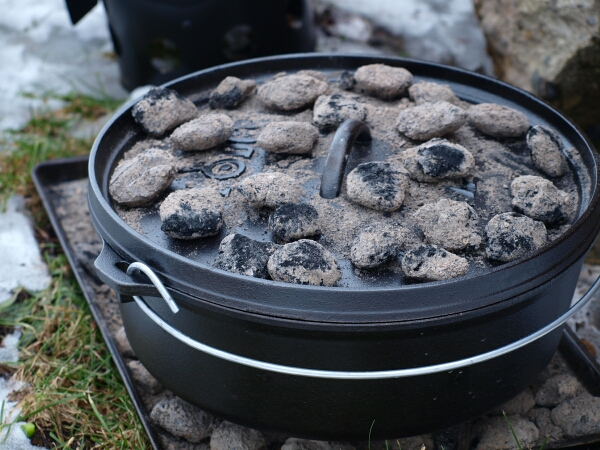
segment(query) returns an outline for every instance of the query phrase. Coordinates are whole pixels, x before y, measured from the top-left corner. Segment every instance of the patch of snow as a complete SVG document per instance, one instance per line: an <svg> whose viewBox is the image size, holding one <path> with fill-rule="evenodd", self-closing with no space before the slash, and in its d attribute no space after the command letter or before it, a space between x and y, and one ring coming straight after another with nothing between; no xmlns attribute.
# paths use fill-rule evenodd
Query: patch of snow
<svg viewBox="0 0 600 450"><path fill-rule="evenodd" d="M2 345L0 347L0 363L9 362L18 362L19 358L18 345L20 338L22 334L19 329L15 329L12 333L4 337L2 341Z"/></svg>
<svg viewBox="0 0 600 450"><path fill-rule="evenodd" d="M0 448L3 450L45 450L44 448L32 445L30 441L21 428L26 422L14 422L17 418L22 409L17 406L17 402L8 401L9 396L13 391L17 391L24 387L24 383L10 379L8 381L0 376L0 404L3 405L3 414L0 418L0 423L12 425L4 427L0 431Z"/></svg>

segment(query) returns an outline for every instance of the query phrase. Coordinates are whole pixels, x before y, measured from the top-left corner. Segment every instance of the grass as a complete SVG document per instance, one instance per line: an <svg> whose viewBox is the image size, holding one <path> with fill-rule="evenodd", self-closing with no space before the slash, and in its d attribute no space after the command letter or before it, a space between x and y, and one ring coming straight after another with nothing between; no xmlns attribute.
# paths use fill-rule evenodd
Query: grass
<svg viewBox="0 0 600 450"><path fill-rule="evenodd" d="M69 131L82 119L94 119L117 108L119 102L112 99L71 94L57 97L66 104L59 111L42 111L36 114L23 129L5 133L0 142L0 205L14 194L23 194L32 213L40 246L52 276L51 284L45 291L34 295L21 290L15 294L12 305L0 311L0 330L2 334L14 327L20 327L23 333L20 343L20 362L12 364L13 377L27 383L28 387L17 392L13 401L18 400L23 410L17 420L31 423L36 427L31 442L52 448L67 449L142 449L150 446L130 399L68 263L50 228L47 217L30 179L30 173L35 165L47 159L68 157L88 153L92 143L91 139L79 139L72 136ZM11 425L1 424L0 429Z"/></svg>

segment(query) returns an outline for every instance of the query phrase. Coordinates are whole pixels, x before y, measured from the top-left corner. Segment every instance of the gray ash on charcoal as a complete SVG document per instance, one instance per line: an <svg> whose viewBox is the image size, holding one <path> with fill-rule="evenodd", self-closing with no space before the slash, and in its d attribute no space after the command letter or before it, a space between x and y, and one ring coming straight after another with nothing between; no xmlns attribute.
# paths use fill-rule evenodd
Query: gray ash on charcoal
<svg viewBox="0 0 600 450"><path fill-rule="evenodd" d="M352 243L350 258L354 266L363 269L372 269L383 265L396 259L401 251L408 243L410 239L411 232L398 224L388 224L384 225L374 225L361 232Z"/></svg>
<svg viewBox="0 0 600 450"><path fill-rule="evenodd" d="M421 105L427 103L433 103L443 101L451 103L460 106L461 102L448 85L431 82L419 81L408 88L409 98L417 105Z"/></svg>
<svg viewBox="0 0 600 450"><path fill-rule="evenodd" d="M512 205L516 211L548 225L559 224L564 222L569 218L570 206L575 203L568 194L556 188L552 182L541 177L533 176L522 176L513 180L511 184L511 193L513 197Z"/></svg>
<svg viewBox="0 0 600 450"><path fill-rule="evenodd" d="M206 150L219 145L227 141L234 131L234 123L228 115L213 113L204 115L198 118L185 123L173 131L171 139L177 149L188 151Z"/></svg>
<svg viewBox="0 0 600 450"><path fill-rule="evenodd" d="M242 80L236 77L230 76L224 79L210 94L209 103L210 107L214 109L232 109L237 106L253 92L256 87L256 82L253 80Z"/></svg>
<svg viewBox="0 0 600 450"><path fill-rule="evenodd" d="M491 260L505 263L519 258L539 249L547 243L547 235L546 228L542 222L536 221L528 217L515 213L504 213L493 217L485 227L485 250L487 257Z"/></svg>
<svg viewBox="0 0 600 450"><path fill-rule="evenodd" d="M325 94L328 89L328 83L308 75L283 75L272 79L258 88L257 95L260 100L268 107L277 111L292 111L311 106L319 96Z"/></svg>
<svg viewBox="0 0 600 450"><path fill-rule="evenodd" d="M551 128L543 125L539 125L531 128L527 135L526 139L527 145L531 152L531 156L534 166L546 175L550 177L558 177L564 174L566 166L566 159L564 153L562 141L557 132Z"/></svg>
<svg viewBox="0 0 600 450"><path fill-rule="evenodd" d="M371 209L382 211L394 211L400 208L402 204L408 184L408 174L402 166L393 163L375 162L361 164L348 174L347 181L347 190L346 194L349 200Z"/></svg>
<svg viewBox="0 0 600 450"><path fill-rule="evenodd" d="M365 120L369 111L366 106L358 96L343 94L334 94L330 96L321 96L315 101L313 120L314 124L321 129L329 129L336 128L343 122L347 120Z"/></svg>
<svg viewBox="0 0 600 450"><path fill-rule="evenodd" d="M272 231L274 239L278 242L282 242L286 243L295 240L317 236L320 234L319 221L319 216L317 210L311 205L304 203L291 203L280 206L269 216L268 228Z"/></svg>
<svg viewBox="0 0 600 450"><path fill-rule="evenodd" d="M310 124L304 122L292 121L284 121L282 122L273 122L266 125L261 131L257 138L256 143L259 147L269 152L284 154L310 154L314 145L318 138L318 132L316 128Z"/></svg>
<svg viewBox="0 0 600 450"><path fill-rule="evenodd" d="M299 201L302 194L303 190L299 183L294 179L287 175L279 172L265 172L255 174L244 179L237 185L237 189L253 207L261 207L274 208L287 203L293 203Z"/></svg>
<svg viewBox="0 0 600 450"><path fill-rule="evenodd" d="M159 214L162 222L161 230L170 237L187 240L217 235L223 223L222 212L223 205L220 194L211 188L200 188L187 190L178 190L170 194L162 203L159 209Z"/></svg>
<svg viewBox="0 0 600 450"><path fill-rule="evenodd" d="M444 139L432 139L432 140L417 147L409 149L401 154L400 159L412 178L418 181L435 182L441 179L463 178L471 175L474 165L474 159L472 154L464 147Z"/></svg>
<svg viewBox="0 0 600 450"><path fill-rule="evenodd" d="M405 109L398 114L397 127L398 131L411 139L424 141L443 136L449 133L456 131L464 125L467 119L467 114L465 110L460 107L445 101L440 101L432 103L426 103L410 108Z"/></svg>
<svg viewBox="0 0 600 450"><path fill-rule="evenodd" d="M343 71L339 76L337 80L337 84L340 89L345 90L350 90L356 85L356 81L354 77L352 72L348 71Z"/></svg>
<svg viewBox="0 0 600 450"><path fill-rule="evenodd" d="M267 263L270 257L280 246L271 242L261 242L236 233L227 236L221 241L219 252L213 266L219 269L238 274L259 278L268 278Z"/></svg>
<svg viewBox="0 0 600 450"><path fill-rule="evenodd" d="M469 269L469 262L464 258L449 252L440 247L432 245L421 245L406 252L401 263L402 270L407 277L420 281L437 281L454 278L465 275Z"/></svg>
<svg viewBox="0 0 600 450"><path fill-rule="evenodd" d="M152 136L159 136L181 124L197 117L198 111L193 102L171 89L158 87L152 89L139 101L133 106L132 113L134 119L143 129L147 133Z"/></svg>
<svg viewBox="0 0 600 450"><path fill-rule="evenodd" d="M502 105L487 103L480 104L471 106L467 111L468 117L471 123L482 133L498 138L522 137L528 130L530 125L527 116L521 112L509 107Z"/></svg>
<svg viewBox="0 0 600 450"><path fill-rule="evenodd" d="M357 91L379 98L389 100L396 98L405 93L406 89L413 83L413 77L411 73L403 68L392 67L382 64L373 64L360 67L356 70L354 77Z"/></svg>

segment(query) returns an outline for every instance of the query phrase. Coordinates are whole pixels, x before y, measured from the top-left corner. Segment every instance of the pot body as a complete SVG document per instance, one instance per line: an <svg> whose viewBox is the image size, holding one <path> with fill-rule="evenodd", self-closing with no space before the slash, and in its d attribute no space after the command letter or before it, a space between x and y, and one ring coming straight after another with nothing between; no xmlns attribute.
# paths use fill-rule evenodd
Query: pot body
<svg viewBox="0 0 600 450"><path fill-rule="evenodd" d="M397 286L359 285L337 288L292 285L227 273L186 257L174 247L162 245L128 227L113 210L108 192L108 180L123 152L144 136L129 114L132 104L126 105L98 136L90 158L89 211L96 230L117 256L98 264L100 277L120 293L123 326L138 358L163 385L191 403L240 424L306 438L341 440L367 440L372 425L371 438L393 438L435 431L472 419L504 403L527 387L546 366L557 349L561 334L560 328L526 346L492 360L448 372L394 379L362 380L336 380L275 373L228 362L193 349L168 334L146 316L130 296L141 296L165 322L197 341L226 352L264 362L301 368L355 372L423 367L468 358L503 347L529 335L549 324L569 308L583 258L595 239L600 226L598 156L582 133L559 113L531 95L496 80L457 69L429 63L401 59L335 55L298 55L257 60L209 69L173 82L170 86L199 103L226 75L263 80L277 72L316 69L334 73L376 63L405 67L418 79L449 84L462 100L505 104L527 113L532 125L545 124L554 127L573 150L568 154L581 199L577 218L566 232L544 248L524 258L494 268L485 273L440 282ZM181 310L173 315L151 284L125 275L119 268L135 261L145 262L163 282Z"/></svg>

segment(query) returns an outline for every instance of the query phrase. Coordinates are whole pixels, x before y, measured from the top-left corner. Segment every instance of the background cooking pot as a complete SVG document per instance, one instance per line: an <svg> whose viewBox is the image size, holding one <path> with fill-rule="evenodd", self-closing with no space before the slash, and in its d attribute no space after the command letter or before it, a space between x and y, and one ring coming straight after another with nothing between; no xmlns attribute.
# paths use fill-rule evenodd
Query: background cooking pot
<svg viewBox="0 0 600 450"><path fill-rule="evenodd" d="M584 256L593 243L599 228L598 156L580 131L557 111L531 95L490 78L450 67L404 59L320 54L267 58L212 68L175 81L168 86L201 104L209 91L228 75L261 81L278 72L317 68L332 76L367 64L380 63L407 68L416 79L448 83L461 99L475 103L490 102L507 105L525 113L533 125L546 124L556 128L567 146L575 149L569 157L581 198L576 222L557 240L527 257L486 271L447 281L408 285L354 282L347 287L332 288L294 285L236 275L211 268L210 264L181 256L188 250L185 243L167 243L151 233L142 235L133 230L115 213L108 192L109 176L125 150L145 136L131 116L131 104L125 106L107 125L94 143L89 166L89 198L91 219L106 245L96 263L100 276L119 293L121 313L128 338L138 358L159 381L176 394L206 410L243 425L317 439L366 439L373 423L371 438L398 437L439 430L476 417L512 398L535 380L554 354L561 336L560 327L531 342L525 338L550 324L568 310ZM475 364L472 357L506 347L511 351ZM135 268L147 271L153 281L138 273ZM528 345L510 346L523 338ZM461 364L441 365L461 360Z"/></svg>

